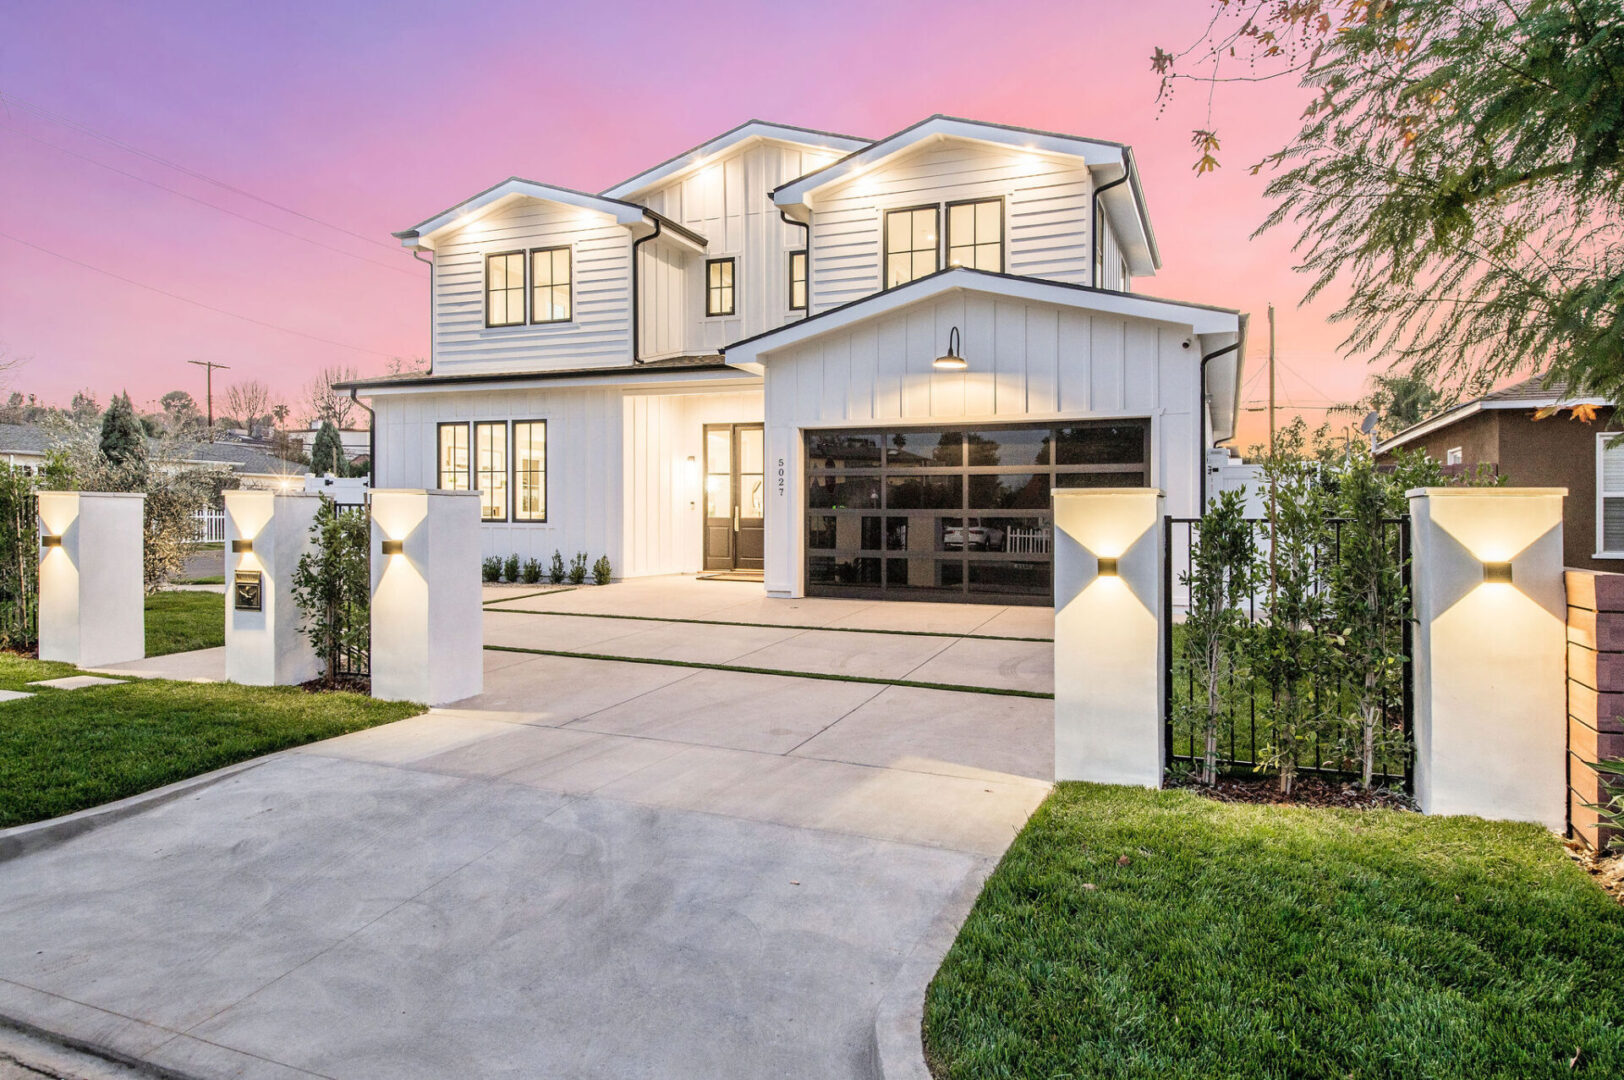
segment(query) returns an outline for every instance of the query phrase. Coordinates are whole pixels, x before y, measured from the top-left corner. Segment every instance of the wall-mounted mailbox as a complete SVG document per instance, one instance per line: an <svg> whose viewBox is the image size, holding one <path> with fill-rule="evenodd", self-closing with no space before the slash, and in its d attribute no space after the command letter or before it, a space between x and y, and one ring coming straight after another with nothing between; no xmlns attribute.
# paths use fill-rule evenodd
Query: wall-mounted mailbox
<svg viewBox="0 0 1624 1080"><path fill-rule="evenodd" d="M263 607L262 573L258 571L236 571L234 581L234 609L244 611L261 611Z"/></svg>

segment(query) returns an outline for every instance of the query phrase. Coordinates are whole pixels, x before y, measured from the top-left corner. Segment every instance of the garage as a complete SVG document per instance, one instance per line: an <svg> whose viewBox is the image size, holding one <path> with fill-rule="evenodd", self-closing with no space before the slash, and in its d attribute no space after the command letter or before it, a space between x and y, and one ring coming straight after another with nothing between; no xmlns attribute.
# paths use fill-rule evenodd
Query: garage
<svg viewBox="0 0 1624 1080"><path fill-rule="evenodd" d="M1047 604L1052 596L1052 490L1056 488L1147 486L1150 473L1151 424L1148 417L1035 424L915 426L879 426L805 432L805 590L808 595Z"/></svg>

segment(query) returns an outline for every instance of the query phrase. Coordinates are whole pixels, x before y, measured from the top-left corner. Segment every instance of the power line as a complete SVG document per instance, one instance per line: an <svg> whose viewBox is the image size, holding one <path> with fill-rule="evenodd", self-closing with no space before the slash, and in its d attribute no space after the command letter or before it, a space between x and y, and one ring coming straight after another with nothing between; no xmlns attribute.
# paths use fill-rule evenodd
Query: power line
<svg viewBox="0 0 1624 1080"><path fill-rule="evenodd" d="M65 126L197 179L311 222L392 251L397 249L374 238L321 219L255 194L228 182L190 168L101 132L72 119L7 93L0 92L0 104L18 106L45 120Z"/></svg>
<svg viewBox="0 0 1624 1080"><path fill-rule="evenodd" d="M188 193L39 138L11 125L4 125L16 134L46 147L150 186L155 187L198 204L241 219L269 230L353 259L417 279L417 274L402 266L389 265L271 224L197 197Z"/></svg>
<svg viewBox="0 0 1624 1080"><path fill-rule="evenodd" d="M190 305L266 328L330 345L376 356L392 358L391 354L334 340L276 324L210 305L194 299L125 276L60 253L4 232L0 230L0 237L67 262L129 284Z"/></svg>

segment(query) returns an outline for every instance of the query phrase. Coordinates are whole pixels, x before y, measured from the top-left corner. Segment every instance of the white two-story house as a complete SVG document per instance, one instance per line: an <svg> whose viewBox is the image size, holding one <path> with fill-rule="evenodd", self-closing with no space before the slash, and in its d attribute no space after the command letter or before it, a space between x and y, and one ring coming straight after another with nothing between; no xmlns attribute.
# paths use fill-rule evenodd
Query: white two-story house
<svg viewBox="0 0 1624 1080"><path fill-rule="evenodd" d="M433 269L431 371L354 383L375 410L377 486L479 490L486 554L608 554L618 576L713 572L762 575L768 594L1046 602L1051 594L1051 490L1079 486L1158 486L1172 514L1195 514L1202 501L1206 449L1233 435L1246 322L1238 311L1137 295L1133 286L1160 264L1132 150L1120 143L936 116L877 141L752 121L597 194L512 178L396 235Z"/></svg>

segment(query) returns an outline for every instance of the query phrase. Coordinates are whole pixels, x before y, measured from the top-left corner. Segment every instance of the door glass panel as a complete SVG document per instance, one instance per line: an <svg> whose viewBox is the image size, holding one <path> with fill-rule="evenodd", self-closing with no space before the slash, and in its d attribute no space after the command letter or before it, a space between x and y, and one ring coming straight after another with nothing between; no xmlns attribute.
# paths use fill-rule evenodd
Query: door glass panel
<svg viewBox="0 0 1624 1080"><path fill-rule="evenodd" d="M739 471L745 474L760 474L764 472L764 433L762 429L747 428L738 430L739 450Z"/></svg>
<svg viewBox="0 0 1624 1080"><path fill-rule="evenodd" d="M1047 466L1049 462L1050 428L1002 430L969 433L968 438L969 466Z"/></svg>
<svg viewBox="0 0 1624 1080"><path fill-rule="evenodd" d="M894 509L958 509L963 506L962 479L961 475L923 475L892 478L887 481L887 507Z"/></svg>
<svg viewBox="0 0 1624 1080"><path fill-rule="evenodd" d="M705 482L706 516L712 518L732 518L731 483L731 475L708 475Z"/></svg>
<svg viewBox="0 0 1624 1080"><path fill-rule="evenodd" d="M880 509L880 477L848 477L828 475L811 477L808 486L808 506L815 509Z"/></svg>
<svg viewBox="0 0 1624 1080"><path fill-rule="evenodd" d="M836 524L837 518L833 515L808 515L808 547L814 549L831 549L836 547Z"/></svg>
<svg viewBox="0 0 1624 1080"><path fill-rule="evenodd" d="M1054 480L1055 486L1061 488L1114 488L1147 486L1142 471L1123 472L1113 471L1097 471L1074 473L1058 473Z"/></svg>
<svg viewBox="0 0 1624 1080"><path fill-rule="evenodd" d="M815 432L808 435L808 464L814 468L878 468L882 459L882 436L877 432Z"/></svg>
<svg viewBox="0 0 1624 1080"><path fill-rule="evenodd" d="M970 475L969 480L969 509L1024 509L1043 510L1049 508L1049 474L992 474Z"/></svg>
<svg viewBox="0 0 1624 1080"><path fill-rule="evenodd" d="M731 432L726 429L706 431L706 465L708 473L718 475L730 475L732 470L731 459Z"/></svg>
<svg viewBox="0 0 1624 1080"><path fill-rule="evenodd" d="M963 434L959 432L899 432L892 433L887 444L886 463L888 468L911 467L958 467L963 465Z"/></svg>
<svg viewBox="0 0 1624 1080"><path fill-rule="evenodd" d="M740 476L741 497L741 515L748 518L759 519L764 517L764 479L761 474Z"/></svg>
<svg viewBox="0 0 1624 1080"><path fill-rule="evenodd" d="M1132 463L1136 464L1145 462L1145 445L1147 424L1143 422L1104 422L1069 425L1057 428L1056 449L1056 463L1062 465Z"/></svg>

